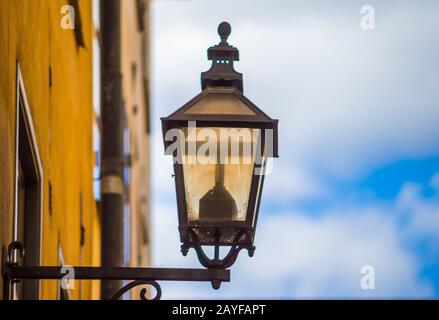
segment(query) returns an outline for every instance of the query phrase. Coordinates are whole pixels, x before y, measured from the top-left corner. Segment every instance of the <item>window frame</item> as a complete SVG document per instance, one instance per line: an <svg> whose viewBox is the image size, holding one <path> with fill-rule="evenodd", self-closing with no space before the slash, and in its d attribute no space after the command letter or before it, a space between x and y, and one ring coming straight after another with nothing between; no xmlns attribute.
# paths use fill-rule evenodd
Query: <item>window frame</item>
<svg viewBox="0 0 439 320"><path fill-rule="evenodd" d="M14 185L13 235L13 241L18 241L18 214L19 188L20 170L20 166L27 166L26 170L31 170L31 182L25 180L25 185L29 184L30 190L26 189L25 202L33 200L37 205L31 208L26 208L23 221L25 238L30 234L33 244L27 244L27 253L24 258L23 264L41 265L42 249L43 221L43 208L44 182L43 169L32 117L19 61L17 62L16 96L15 111L15 124ZM23 282L24 288L23 299L38 299L40 295L40 288L38 280L27 280ZM26 163L20 163L20 154L21 148L27 149L31 150L29 159L26 159ZM31 211L28 210L38 210L31 216L31 220L35 220L37 227L26 229L26 221L30 218L27 216ZM20 133L20 129L26 132L26 145L21 144ZM20 122L23 122L25 127L21 128ZM30 200L27 195L28 191L31 193Z"/></svg>

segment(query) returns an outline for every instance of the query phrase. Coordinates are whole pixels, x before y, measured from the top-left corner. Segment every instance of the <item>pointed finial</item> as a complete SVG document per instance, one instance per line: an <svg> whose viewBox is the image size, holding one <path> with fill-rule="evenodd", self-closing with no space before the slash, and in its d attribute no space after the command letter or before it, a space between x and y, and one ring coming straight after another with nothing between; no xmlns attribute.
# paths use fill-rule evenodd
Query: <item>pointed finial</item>
<svg viewBox="0 0 439 320"><path fill-rule="evenodd" d="M221 42L218 44L210 47L207 51L208 59L212 61L212 65L209 70L201 73L201 82L202 90L205 90L208 86L212 87L216 86L227 87L236 87L242 94L243 90L243 85L242 74L234 70L234 62L239 60L239 50L228 43L227 40L231 33L232 28L228 22L221 22L218 27L218 33L221 38Z"/></svg>
<svg viewBox="0 0 439 320"><path fill-rule="evenodd" d="M231 33L231 25L227 22L222 22L221 24L220 22L218 29L218 33L221 38L221 43L227 43L227 40Z"/></svg>

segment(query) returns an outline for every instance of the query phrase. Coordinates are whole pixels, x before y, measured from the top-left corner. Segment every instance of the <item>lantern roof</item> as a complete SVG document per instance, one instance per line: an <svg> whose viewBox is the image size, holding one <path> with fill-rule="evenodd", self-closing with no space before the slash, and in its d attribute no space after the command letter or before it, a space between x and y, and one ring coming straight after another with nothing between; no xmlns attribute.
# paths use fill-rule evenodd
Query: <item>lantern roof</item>
<svg viewBox="0 0 439 320"><path fill-rule="evenodd" d="M221 39L220 44L208 48L208 59L212 61L212 66L208 71L201 73L201 82L202 92L197 95L174 112L167 117L161 118L162 124L163 136L165 137L167 131L171 129L186 127L189 121L196 121L197 127L224 127L270 129L274 131L273 153L276 158L278 145L277 139L278 133L278 120L274 119L270 117L246 97L243 95L243 85L242 74L235 71L233 67L233 62L239 60L239 53L238 49L228 44L227 40L231 32L231 28L230 24L226 22L222 22L218 28L218 33ZM165 141L165 148L169 146L170 142Z"/></svg>
<svg viewBox="0 0 439 320"><path fill-rule="evenodd" d="M207 88L167 117L163 120L202 121L227 121L234 122L241 121L269 123L278 121L271 118L240 92L240 91L232 87L207 87Z"/></svg>
<svg viewBox="0 0 439 320"><path fill-rule="evenodd" d="M174 128L179 128L186 127L189 121L196 121L197 127L226 127L249 128L272 129L274 133L274 144L273 148L274 157L278 157L278 144L277 140L278 130L278 120L270 117L240 92L237 88L231 87L208 87L177 110L167 117L161 118L162 122L162 128L164 136L167 131ZM165 141L165 148L171 143Z"/></svg>

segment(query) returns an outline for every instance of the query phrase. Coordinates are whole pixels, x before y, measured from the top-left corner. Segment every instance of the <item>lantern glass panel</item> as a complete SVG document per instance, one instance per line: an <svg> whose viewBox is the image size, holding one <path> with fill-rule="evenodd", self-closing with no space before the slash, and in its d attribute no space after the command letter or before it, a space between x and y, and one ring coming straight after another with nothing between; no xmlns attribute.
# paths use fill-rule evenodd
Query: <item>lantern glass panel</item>
<svg viewBox="0 0 439 320"><path fill-rule="evenodd" d="M183 158L183 168L186 202L189 221L245 221L246 217L254 166L254 161L260 135L260 129L240 128L184 128L186 143Z"/></svg>
<svg viewBox="0 0 439 320"><path fill-rule="evenodd" d="M228 88L223 88L210 88L207 90L208 94L205 97L185 111L184 114L190 115L194 114L203 115L237 115L256 116L256 113L250 108L241 100L236 96L234 89Z"/></svg>

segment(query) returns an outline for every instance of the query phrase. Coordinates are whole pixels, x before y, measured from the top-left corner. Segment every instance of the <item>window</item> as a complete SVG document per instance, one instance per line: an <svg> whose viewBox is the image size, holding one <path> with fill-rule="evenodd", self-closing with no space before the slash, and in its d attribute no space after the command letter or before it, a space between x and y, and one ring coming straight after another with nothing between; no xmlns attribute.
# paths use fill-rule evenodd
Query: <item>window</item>
<svg viewBox="0 0 439 320"><path fill-rule="evenodd" d="M70 0L69 3L74 9L75 11L75 27L74 31L76 43L78 48L85 48L85 44L84 37L82 30L82 21L80 9L80 5L79 0Z"/></svg>
<svg viewBox="0 0 439 320"><path fill-rule="evenodd" d="M16 109L15 156L15 198L14 221L14 231L13 229L14 240L22 242L26 248L23 264L29 266L36 266L40 265L41 246L42 208L42 196L43 186L42 167L37 147L34 128L19 64L17 64L17 98ZM14 291L14 298L19 299L38 299L39 293L39 280L26 280L15 286Z"/></svg>
<svg viewBox="0 0 439 320"><path fill-rule="evenodd" d="M145 0L137 0L137 6L138 30L141 32L143 32L145 28L145 16L146 5Z"/></svg>

